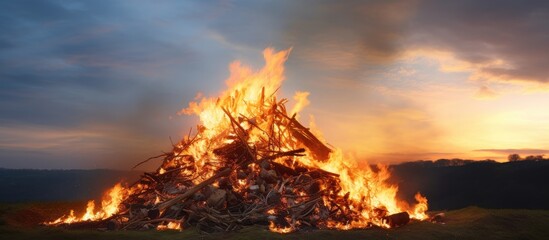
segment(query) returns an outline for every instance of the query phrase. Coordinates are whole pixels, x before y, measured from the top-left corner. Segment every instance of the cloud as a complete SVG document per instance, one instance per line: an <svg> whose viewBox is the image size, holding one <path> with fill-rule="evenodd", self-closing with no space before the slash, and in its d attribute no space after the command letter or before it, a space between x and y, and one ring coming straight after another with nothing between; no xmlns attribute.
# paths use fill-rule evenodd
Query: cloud
<svg viewBox="0 0 549 240"><path fill-rule="evenodd" d="M58 129L52 128L46 128L34 126L21 126L14 128L14 126L8 127L0 127L0 149L4 149L36 151L47 151L66 150L71 147L71 145L83 139L97 139L102 137L97 132L91 131L86 131L81 129L77 130ZM80 147L87 148L95 148L97 142L93 140L94 144L86 146L80 145Z"/></svg>
<svg viewBox="0 0 549 240"><path fill-rule="evenodd" d="M291 8L293 12L290 18L286 19L284 38L295 46L295 57L318 68L341 72L349 76L357 77L369 65L381 65L391 63L402 49L402 41L405 37L406 23L414 13L418 1L322 1L301 3Z"/></svg>
<svg viewBox="0 0 549 240"><path fill-rule="evenodd" d="M185 31L191 31L194 26L186 23L194 20L186 14L197 11L184 3L172 2L170 9L144 1L130 3L119 1L66 1L46 0L41 2L29 1L4 1L0 11L0 57L0 124L10 129L1 129L0 146L2 150L0 167L26 166L33 167L87 167L101 165L119 168L156 153L169 146L169 136L177 138L193 124L187 119L168 120L182 106L181 99L194 94L198 79L216 71L202 73L201 57L191 46L191 42L185 35Z"/></svg>
<svg viewBox="0 0 549 240"><path fill-rule="evenodd" d="M401 48L400 42L404 36L407 21L413 14L417 1L278 1L269 3L252 1L248 2L236 2L226 7L219 17L221 19L210 26L220 33L224 42L231 42L235 45L253 46L260 49L272 44L281 48L293 47L292 57L316 66L332 70L351 71L356 71L365 64L382 64L392 61Z"/></svg>
<svg viewBox="0 0 549 240"><path fill-rule="evenodd" d="M549 82L549 70L546 66L549 55L549 46L548 42L549 32L549 3L545 1L510 1L484 2L472 0L458 1L434 1L429 0L421 2L417 13L410 23L408 46L412 48L417 47L428 47L452 52L460 59L470 64L473 71L473 77L477 79L507 81L532 81L545 83Z"/></svg>
<svg viewBox="0 0 549 240"><path fill-rule="evenodd" d="M261 64L260 53L263 48L271 46L280 49L294 48L287 64L288 81L281 93L303 90L310 92L310 107L324 129L341 128L341 132L334 131L329 137L352 143L364 138L363 133L370 129L373 134L363 143L378 146L378 153L395 154L384 150L400 148L418 152L450 151L448 149L416 148L412 145L434 146L444 133L431 119L432 114L425 103L416 95L409 97L412 88L422 96L433 89L446 92L455 85L443 85L451 81L438 75L430 81L424 76L433 66L399 65L402 58L427 56L438 61L441 72L466 72L479 81L472 86L479 86L477 97L494 97L498 85L485 80L548 83L548 3L537 1L518 2L500 1L496 4L477 1L410 1L406 0L332 1L169 1L162 5L149 1L13 1L5 0L0 9L0 117L0 123L13 129L1 131L18 140L17 144L4 141L4 159L25 158L27 162L44 166L93 166L88 161L110 164L145 157L162 149L169 136L177 138L195 124L192 119L170 118L199 91L212 94L220 90L227 73L227 64L234 59ZM85 160L68 160L81 157L76 151L64 156L64 150L46 152L47 146L66 146L70 149L87 149L99 141L104 151L90 152ZM33 131L46 133L43 138L28 136ZM357 111L362 114L344 119Z"/></svg>
<svg viewBox="0 0 549 240"><path fill-rule="evenodd" d="M471 0L455 2L450 0L436 1L429 0L417 1L373 1L316 1L238 2L222 5L214 21L209 26L214 30L216 38L238 49L257 50L270 45L281 48L293 47L292 61L304 69L313 69L327 73L337 78L351 78L355 81L371 81L372 78L364 77L374 75L383 70L375 68L389 65L413 52L440 60L442 71L469 71L471 79L483 81L549 82L549 69L545 67L549 54L548 40L549 34L549 2L530 0L525 2L507 1L500 1L496 4Z"/></svg>
<svg viewBox="0 0 549 240"><path fill-rule="evenodd" d="M481 86L477 92L476 91L475 97L479 99L493 99L497 97L498 95L498 94L486 86L482 85L484 86Z"/></svg>

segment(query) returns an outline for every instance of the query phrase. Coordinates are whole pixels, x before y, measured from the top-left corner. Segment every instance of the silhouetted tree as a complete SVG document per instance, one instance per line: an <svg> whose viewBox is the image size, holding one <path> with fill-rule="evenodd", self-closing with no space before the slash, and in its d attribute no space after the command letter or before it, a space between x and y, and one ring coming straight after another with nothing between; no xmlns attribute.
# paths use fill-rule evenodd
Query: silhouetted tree
<svg viewBox="0 0 549 240"><path fill-rule="evenodd" d="M509 162L513 162L521 160L521 158L519 154L512 154L508 155L508 160Z"/></svg>

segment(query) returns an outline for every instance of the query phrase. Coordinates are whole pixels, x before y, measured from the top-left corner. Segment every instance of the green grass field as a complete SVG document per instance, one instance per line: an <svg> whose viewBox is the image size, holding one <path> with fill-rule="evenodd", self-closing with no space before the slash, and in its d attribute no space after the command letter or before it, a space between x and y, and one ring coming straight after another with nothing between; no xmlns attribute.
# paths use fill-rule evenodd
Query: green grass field
<svg viewBox="0 0 549 240"><path fill-rule="evenodd" d="M316 230L282 235L269 232L264 225L246 228L237 232L208 234L201 234L192 229L183 230L182 232L170 231L161 232L152 230L148 231L111 231L107 232L95 230L70 230L38 226L37 223L56 217L65 213L71 208L80 209L84 208L84 203L38 203L16 204L0 204L0 239L74 239L78 240L95 239L220 239L228 240L233 239L350 239L549 239L549 210L492 210L472 207L446 212L445 224L426 222L412 222L402 227L395 229L382 229L376 228L361 230L342 231L330 230Z"/></svg>

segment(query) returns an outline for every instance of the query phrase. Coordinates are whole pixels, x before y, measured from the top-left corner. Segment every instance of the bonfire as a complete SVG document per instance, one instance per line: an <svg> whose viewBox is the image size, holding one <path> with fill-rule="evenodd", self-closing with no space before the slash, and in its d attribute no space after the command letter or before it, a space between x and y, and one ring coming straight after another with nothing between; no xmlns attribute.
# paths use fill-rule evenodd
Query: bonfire
<svg viewBox="0 0 549 240"><path fill-rule="evenodd" d="M305 92L296 93L296 102L290 110L286 108L287 99L276 98L284 78L284 65L290 50L276 52L272 49L267 49L263 52L266 64L257 72L237 62L230 64L230 76L227 81L228 89L215 98L203 98L189 104L180 114L199 115L200 123L195 130L173 146L171 151L147 160L162 162L155 172L145 172L135 184L127 186L117 184L104 195L100 210L95 210L95 203L90 200L85 214L77 217L74 212L45 224L68 226L95 226L113 229L181 229L192 227L204 232L233 231L248 225L261 224L267 225L271 231L286 233L306 228L335 229L343 230L376 226L387 228L396 227L407 223L410 219L423 220L427 218L427 199L418 193L415 197L418 203L410 204L397 198L398 187L387 183L390 173L387 167L380 165L376 167L358 167L357 161L347 156L339 149L329 146L316 130L308 128L298 121L299 113L308 103Z"/></svg>

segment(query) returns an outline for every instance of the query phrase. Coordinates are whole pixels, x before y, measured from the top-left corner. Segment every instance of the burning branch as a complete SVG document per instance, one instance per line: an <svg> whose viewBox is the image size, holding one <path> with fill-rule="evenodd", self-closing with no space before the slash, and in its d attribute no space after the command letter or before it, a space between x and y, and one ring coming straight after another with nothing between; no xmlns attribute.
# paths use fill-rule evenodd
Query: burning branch
<svg viewBox="0 0 549 240"><path fill-rule="evenodd" d="M369 168L359 169L350 159L345 159L339 150L333 150L328 147L297 120L295 113L291 118L286 114L285 99L277 101L275 93L279 88L283 78L283 64L287 57L287 50L276 53L269 49L264 52L267 63L265 68L255 74L237 64L231 67L232 74L228 81L230 89L217 98L203 99L198 103L192 103L183 113L199 115L201 122L194 136L188 136L174 145L172 152L162 154L138 163L136 167L152 159L164 157L157 171L144 174L141 179L131 186L111 192L109 201L104 203L101 212L94 213L93 205L85 217L78 218L73 215L48 223L54 225L77 222L81 224L88 223L107 224L109 229L179 229L192 226L206 232L235 230L251 224L269 224L270 230L278 232L291 232L303 227L348 229L374 226L391 227L401 226L411 219L426 219L427 199L420 195L416 196L419 204L411 207L396 198L397 187L384 183L389 175L386 169L375 171Z"/></svg>

